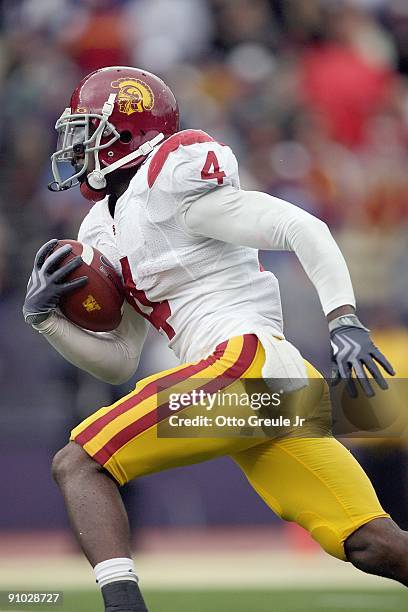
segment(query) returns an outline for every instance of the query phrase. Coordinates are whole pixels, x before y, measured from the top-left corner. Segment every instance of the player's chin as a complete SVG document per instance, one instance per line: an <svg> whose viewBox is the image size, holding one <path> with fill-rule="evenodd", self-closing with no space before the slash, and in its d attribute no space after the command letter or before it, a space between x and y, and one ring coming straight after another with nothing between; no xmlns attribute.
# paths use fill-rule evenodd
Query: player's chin
<svg viewBox="0 0 408 612"><path fill-rule="evenodd" d="M90 171L86 171L88 172L84 172L78 176L78 181L80 185L86 183L88 175L90 174ZM80 169L79 167L78 171L78 173Z"/></svg>
<svg viewBox="0 0 408 612"><path fill-rule="evenodd" d="M81 173L82 170L83 172L83 162L78 161L80 162L75 163L71 163L74 169L74 174L77 175L77 179L80 184L83 184L86 180L88 173L89 175L89 170Z"/></svg>

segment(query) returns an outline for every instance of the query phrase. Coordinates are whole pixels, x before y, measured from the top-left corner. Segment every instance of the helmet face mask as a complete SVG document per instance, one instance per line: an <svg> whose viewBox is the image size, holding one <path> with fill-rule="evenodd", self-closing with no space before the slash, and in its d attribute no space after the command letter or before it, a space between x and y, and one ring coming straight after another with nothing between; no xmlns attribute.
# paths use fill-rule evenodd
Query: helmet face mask
<svg viewBox="0 0 408 612"><path fill-rule="evenodd" d="M78 180L85 175L90 165L90 155L94 158L93 168L100 168L99 151L111 146L120 139L120 135L113 125L103 116L98 114L82 113L71 114L71 109L67 107L56 123L55 128L58 134L57 149L51 157L52 169L55 181L55 187L50 189L56 191L65 190L77 185L82 181ZM65 179L61 178L59 163L70 163L76 170L72 175ZM75 161L78 156L75 150L77 146L82 146L83 162L79 170ZM98 121L98 127L94 128ZM105 142L101 142L103 137Z"/></svg>
<svg viewBox="0 0 408 612"><path fill-rule="evenodd" d="M97 70L83 79L73 93L71 98L70 107L65 109L55 126L58 135L57 150L51 157L54 181L48 185L51 191L61 191L80 184L82 194L88 199L93 199L92 190L97 190L99 200L107 190L106 175L119 169L138 168L155 146L179 130L179 114L177 102L172 92L160 78L146 71L131 67L114 66ZM68 161L74 168L74 172L66 178L67 174L63 169Z"/></svg>

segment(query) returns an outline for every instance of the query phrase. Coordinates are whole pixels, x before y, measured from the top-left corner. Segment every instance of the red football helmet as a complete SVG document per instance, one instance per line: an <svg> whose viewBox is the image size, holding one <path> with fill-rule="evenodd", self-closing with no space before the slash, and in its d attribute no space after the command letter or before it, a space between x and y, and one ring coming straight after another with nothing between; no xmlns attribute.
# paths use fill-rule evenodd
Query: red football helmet
<svg viewBox="0 0 408 612"><path fill-rule="evenodd" d="M131 67L116 66L104 68L94 71L82 80L72 94L70 105L63 113L56 123L55 127L58 133L57 151L51 157L54 180L48 187L53 191L61 191L81 183L81 192L88 199L96 201L104 198L106 194L106 175L118 169L137 167L159 142L163 141L179 130L179 112L176 100L171 90L160 78L146 71ZM59 162L68 162L74 165L75 172L66 179L61 176ZM81 166L75 165L75 159L82 156ZM93 156L94 165L90 167L90 156ZM93 169L87 174L88 168Z"/></svg>

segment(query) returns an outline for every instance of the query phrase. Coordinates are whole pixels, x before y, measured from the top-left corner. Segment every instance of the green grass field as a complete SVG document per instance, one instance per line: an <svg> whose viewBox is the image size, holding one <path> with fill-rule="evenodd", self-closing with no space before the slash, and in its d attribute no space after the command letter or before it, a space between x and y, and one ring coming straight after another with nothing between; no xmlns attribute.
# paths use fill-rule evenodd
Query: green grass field
<svg viewBox="0 0 408 612"><path fill-rule="evenodd" d="M390 581L359 572L350 565L322 554L297 552L292 550L252 550L237 550L193 552L175 550L142 552L134 558L142 580L142 589L150 612L358 612L365 611L404 612L408 610L408 590ZM42 606L8 607L9 610L24 612L28 610L63 612L103 612L102 598L95 584L92 572L84 557L75 554L38 557L0 556L0 612L5 612L4 593L11 590L50 592L64 592L62 605L50 607Z"/></svg>
<svg viewBox="0 0 408 612"><path fill-rule="evenodd" d="M349 612L360 612L364 610L380 610L396 612L405 612L408 608L408 594L403 590L382 590L378 591L368 590L344 589L340 588L330 590L287 590L215 591L146 591L146 601L149 607L149 612L304 612L328 612L342 610ZM64 594L64 602L62 606L54 609L66 612L103 612L99 593L95 591L71 592L67 590Z"/></svg>

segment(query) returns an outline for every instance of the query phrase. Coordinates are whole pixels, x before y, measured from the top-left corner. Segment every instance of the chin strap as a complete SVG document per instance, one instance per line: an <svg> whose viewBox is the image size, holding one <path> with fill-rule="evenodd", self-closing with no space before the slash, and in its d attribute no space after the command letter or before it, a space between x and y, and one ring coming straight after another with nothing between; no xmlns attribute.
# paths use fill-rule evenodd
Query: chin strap
<svg viewBox="0 0 408 612"><path fill-rule="evenodd" d="M86 199L92 202L98 202L102 200L106 197L107 193L107 189L106 187L99 189L91 188L88 184L86 179L80 186L80 191L82 196Z"/></svg>
<svg viewBox="0 0 408 612"><path fill-rule="evenodd" d="M120 168L130 162L139 157L148 155L154 148L159 143L164 140L164 136L161 132L151 140L142 144L137 150L129 154L105 168L92 171L87 177L86 182L88 187L92 190L101 191L107 187L106 175ZM81 191L83 194L82 187L81 187Z"/></svg>

